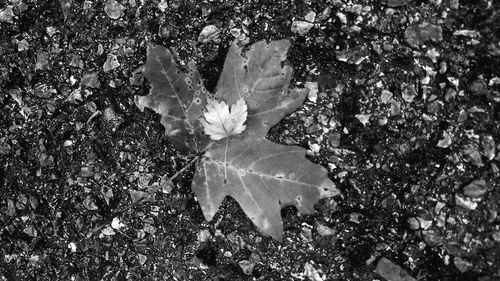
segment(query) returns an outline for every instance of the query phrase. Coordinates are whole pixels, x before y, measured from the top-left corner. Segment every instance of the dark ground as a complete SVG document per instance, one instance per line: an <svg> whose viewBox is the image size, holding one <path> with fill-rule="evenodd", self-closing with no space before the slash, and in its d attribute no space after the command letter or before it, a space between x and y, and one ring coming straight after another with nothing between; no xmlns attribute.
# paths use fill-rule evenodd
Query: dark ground
<svg viewBox="0 0 500 281"><path fill-rule="evenodd" d="M0 0L0 280L375 280L404 280L386 275L391 261L417 280L499 280L500 276L500 144L500 2L492 0L283 1L122 1L115 12L108 10L104 1L61 0L57 1ZM132 202L131 195L144 194L186 164L170 147L157 115L149 111L142 113L134 106L133 96L148 94L148 84L138 70L145 60L147 41L174 47L181 63L194 59L209 91L214 89L230 43L238 32L252 41L290 38L293 43L288 59L295 66L294 87L317 82L320 90L304 106L273 129L269 138L277 142L300 145L317 152L310 159L329 168L331 178L341 189L344 197L320 201L315 216L298 216L291 206L282 211L286 230L281 244L259 233L233 200L228 199L212 223L206 223L190 187L192 170L177 178L172 186L165 185L153 200L128 208ZM290 29L294 20L304 21L308 12L315 11L314 26L302 35ZM204 27L213 24L221 33L201 43L197 38Z"/></svg>

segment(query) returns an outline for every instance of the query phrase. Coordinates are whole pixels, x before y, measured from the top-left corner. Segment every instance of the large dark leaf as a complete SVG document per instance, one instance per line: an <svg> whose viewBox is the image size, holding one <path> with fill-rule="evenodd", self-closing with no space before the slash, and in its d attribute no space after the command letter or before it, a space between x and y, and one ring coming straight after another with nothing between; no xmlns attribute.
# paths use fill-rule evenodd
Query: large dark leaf
<svg viewBox="0 0 500 281"><path fill-rule="evenodd" d="M262 41L253 44L247 51L236 42L230 47L216 91L216 97L231 106L242 97L248 105L248 117L245 131L241 134L211 142L197 166L192 187L197 196L206 219L211 221L226 196L234 198L255 225L265 233L278 240L282 238L283 225L279 210L285 205L294 205L302 213L309 214L314 212L314 205L319 199L337 195L339 191L327 176L327 172L322 166L313 163L305 158L305 149L295 146L287 146L273 143L265 138L266 133L285 116L294 111L302 104L307 95L307 89L288 89L293 69L284 63L290 43L286 40L268 42ZM189 85L184 83L186 75L178 72L169 52L163 49L149 47L145 74L153 86L149 96L140 98L138 104L139 108L147 106L162 114L162 122L179 148L184 147L186 151L199 151L206 144L206 136L201 135L201 126L199 120L203 106L206 102L204 91L197 72L192 69L188 75L192 81ZM195 98L200 98L200 102L193 103Z"/></svg>

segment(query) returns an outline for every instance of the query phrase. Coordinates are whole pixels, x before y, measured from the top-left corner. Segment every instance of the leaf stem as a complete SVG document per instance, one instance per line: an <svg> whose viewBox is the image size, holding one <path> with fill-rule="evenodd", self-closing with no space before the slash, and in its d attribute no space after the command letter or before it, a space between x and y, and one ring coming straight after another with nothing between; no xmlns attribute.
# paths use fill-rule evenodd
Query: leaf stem
<svg viewBox="0 0 500 281"><path fill-rule="evenodd" d="M226 139L226 144L224 158L224 173L225 171L224 183L227 183L227 163L226 165L227 159L227 152L229 140L230 136L229 135Z"/></svg>

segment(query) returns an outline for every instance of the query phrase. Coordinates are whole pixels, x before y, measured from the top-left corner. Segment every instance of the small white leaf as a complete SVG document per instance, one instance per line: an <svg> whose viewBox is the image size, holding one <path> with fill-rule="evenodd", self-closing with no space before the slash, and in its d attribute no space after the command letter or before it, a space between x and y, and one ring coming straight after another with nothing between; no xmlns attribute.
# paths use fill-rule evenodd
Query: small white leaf
<svg viewBox="0 0 500 281"><path fill-rule="evenodd" d="M114 217L116 218L113 218L111 225L111 227L115 229L119 229L125 226L126 225L122 223L118 217Z"/></svg>
<svg viewBox="0 0 500 281"><path fill-rule="evenodd" d="M204 113L205 120L201 120L203 125L205 134L209 135L212 140L219 140L226 137L239 134L245 130L246 126L244 124L247 118L247 106L243 98L240 98L236 103L231 106L231 110L229 110L229 106L223 101L219 102L214 100L208 100L206 108L208 112Z"/></svg>

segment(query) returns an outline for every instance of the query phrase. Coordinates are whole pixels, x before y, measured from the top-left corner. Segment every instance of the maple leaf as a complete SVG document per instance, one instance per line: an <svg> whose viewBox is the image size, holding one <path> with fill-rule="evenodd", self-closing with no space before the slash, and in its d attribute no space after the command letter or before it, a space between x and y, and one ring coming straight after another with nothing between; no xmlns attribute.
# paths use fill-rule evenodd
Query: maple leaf
<svg viewBox="0 0 500 281"><path fill-rule="evenodd" d="M195 152L201 152L200 148L206 147L202 160L198 162L192 184L192 189L196 194L204 215L208 221L212 220L226 196L234 198L245 213L260 230L277 240L282 240L283 225L280 213L281 207L294 204L301 213L308 214L314 213L314 205L319 199L340 194L334 183L328 178L326 169L305 159L306 148L277 144L266 139L266 135L271 127L275 125L285 116L296 110L304 101L308 93L308 89L289 89L292 71L291 66L284 64L290 43L287 39L269 42L261 41L255 43L245 50L238 42L234 42L229 49L217 86L215 96L221 103L209 101L205 96L198 96L201 100L200 104L207 107L208 111L204 114L206 121L201 120L200 106L195 107L196 114L190 114L192 103L188 108L176 100L193 101L193 92L180 90L172 93L172 88L163 80L176 81L181 74L172 70L171 56L165 55L150 60L150 51L148 47L148 59L146 66L150 63L148 76L153 87L147 99L148 103L141 103L142 107L147 106L162 114L162 123L170 133L172 128L180 130L182 136L197 137L194 141L198 146L190 148ZM202 126L213 141L206 146L199 132ZM153 90L164 84L163 92ZM177 95L177 99L169 99L173 94ZM229 112L228 103L233 105ZM201 121L194 119L197 114ZM190 146L185 141L183 146Z"/></svg>
<svg viewBox="0 0 500 281"><path fill-rule="evenodd" d="M204 132L213 140L219 140L226 137L239 134L244 131L246 127L244 124L247 118L247 105L243 99L239 99L235 104L231 106L231 111L229 110L229 106L223 101L219 102L214 100L209 99L207 105L207 110L204 114L205 120L201 120L204 128Z"/></svg>

